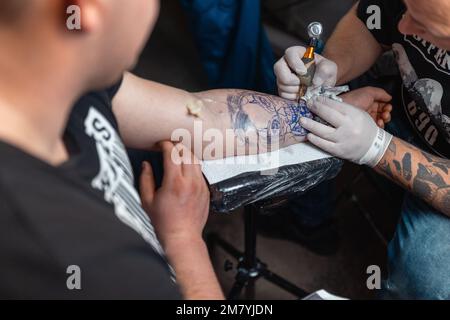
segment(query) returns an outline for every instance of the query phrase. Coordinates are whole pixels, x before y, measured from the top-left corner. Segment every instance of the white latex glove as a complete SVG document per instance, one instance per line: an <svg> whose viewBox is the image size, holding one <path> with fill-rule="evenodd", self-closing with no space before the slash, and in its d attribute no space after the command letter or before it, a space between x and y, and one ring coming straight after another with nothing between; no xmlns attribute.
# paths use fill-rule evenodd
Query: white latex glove
<svg viewBox="0 0 450 320"><path fill-rule="evenodd" d="M294 100L298 99L298 95L300 83L300 79L299 77L306 74L307 70L302 60L306 48L301 46L295 46L286 50L284 57L277 62L274 67L275 74L277 78L277 83L280 96L285 99ZM325 58L320 55L316 54L316 72L313 81L313 87L324 86L333 87L336 85L337 77L337 65L333 62Z"/></svg>
<svg viewBox="0 0 450 320"><path fill-rule="evenodd" d="M377 126L377 125L368 113L348 104L320 97L310 101L309 106L311 111L330 124L328 125L323 124L310 119L304 118L300 120L301 125L310 132L307 137L310 142L321 149L337 157L348 160L361 165L367 165L371 167L375 167L383 157L392 139L392 135Z"/></svg>

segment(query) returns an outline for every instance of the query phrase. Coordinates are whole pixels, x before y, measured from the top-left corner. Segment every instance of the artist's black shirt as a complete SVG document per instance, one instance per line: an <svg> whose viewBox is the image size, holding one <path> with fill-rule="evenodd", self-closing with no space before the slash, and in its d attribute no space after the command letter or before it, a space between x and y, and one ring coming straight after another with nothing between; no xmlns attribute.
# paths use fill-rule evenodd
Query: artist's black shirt
<svg viewBox="0 0 450 320"><path fill-rule="evenodd" d="M170 269L165 259L149 219L141 207L138 195L133 186L134 179L127 155L118 132L118 128L111 106L111 99L117 90L117 86L107 91L91 93L81 98L75 106L69 120L66 135L66 143L71 156L68 162L59 167L53 167L4 142L0 142L0 298L65 299L103 299L107 298L168 299L179 298L179 294Z"/></svg>
<svg viewBox="0 0 450 320"><path fill-rule="evenodd" d="M369 19L368 29L379 43L392 47L395 54L403 85L400 92L393 94L398 97L399 106L403 109L412 129L429 148L437 154L450 159L450 55L448 51L441 49L417 36L407 36L400 33L397 26L406 10L404 3L400 0L361 0L358 9L358 16L366 25ZM375 15L381 13L381 28L377 28Z"/></svg>

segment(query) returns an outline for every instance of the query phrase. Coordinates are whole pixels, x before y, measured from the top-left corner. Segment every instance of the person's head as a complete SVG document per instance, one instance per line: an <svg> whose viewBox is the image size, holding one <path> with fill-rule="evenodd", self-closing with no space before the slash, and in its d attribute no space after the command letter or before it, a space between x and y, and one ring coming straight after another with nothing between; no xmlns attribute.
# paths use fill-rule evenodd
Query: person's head
<svg viewBox="0 0 450 320"><path fill-rule="evenodd" d="M159 0L133 0L129 1L121 0L0 0L0 41L10 41L11 46L3 42L0 49L0 54L4 50L28 51L28 57L34 57L33 63L41 63L46 66L54 64L56 68L63 68L62 62L67 64L78 63L79 74L73 75L83 77L88 86L84 89L97 89L112 84L127 69L131 68L135 63L153 27L159 12ZM70 30L67 23L72 26L79 20L81 29ZM13 52L6 52L11 56L24 60L25 55L19 53L16 57ZM28 61L17 61L25 64ZM31 49L36 55L30 54ZM53 61L42 61L53 59Z"/></svg>
<svg viewBox="0 0 450 320"><path fill-rule="evenodd" d="M416 35L444 50L450 50L450 0L403 0L407 7L407 11L400 22L398 27L400 32L407 35Z"/></svg>

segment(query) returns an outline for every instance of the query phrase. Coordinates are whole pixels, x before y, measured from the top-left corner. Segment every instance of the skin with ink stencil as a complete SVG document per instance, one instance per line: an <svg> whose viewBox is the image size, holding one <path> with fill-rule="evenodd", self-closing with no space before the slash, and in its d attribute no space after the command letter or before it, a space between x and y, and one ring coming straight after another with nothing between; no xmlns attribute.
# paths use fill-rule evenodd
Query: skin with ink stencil
<svg viewBox="0 0 450 320"><path fill-rule="evenodd" d="M294 140L298 142L304 141L307 131L300 125L299 121L301 117L305 117L312 118L313 116L307 107L305 101L300 104L270 96L245 91L236 94L228 96L228 106L233 128L242 132L248 132L250 129L256 131L258 135L267 139L269 145L272 138L277 138L279 143L283 143L289 140Z"/></svg>
<svg viewBox="0 0 450 320"><path fill-rule="evenodd" d="M246 155L270 152L286 146L306 141L307 131L299 124L302 117L314 118L305 101L300 104L279 97L251 91L229 89L231 90L212 90L194 94L196 103L201 102L202 107L200 113L192 114L192 102L186 113L192 124L186 123L185 127L193 126L194 121L202 120L203 133L212 129L224 133L231 130L231 140L226 139L223 144L224 152L227 156ZM235 152L229 152L235 145L245 147L241 150L235 147ZM203 150L209 146L209 141L203 141ZM206 157L209 160L217 158Z"/></svg>

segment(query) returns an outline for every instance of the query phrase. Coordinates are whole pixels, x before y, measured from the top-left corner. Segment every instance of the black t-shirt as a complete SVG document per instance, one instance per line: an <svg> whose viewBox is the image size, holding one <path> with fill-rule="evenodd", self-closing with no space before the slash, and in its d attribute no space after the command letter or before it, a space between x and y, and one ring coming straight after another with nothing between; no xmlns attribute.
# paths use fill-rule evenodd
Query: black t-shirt
<svg viewBox="0 0 450 320"><path fill-rule="evenodd" d="M400 92L393 94L398 95L399 101L413 130L430 149L440 156L450 158L450 55L448 51L441 49L417 36L407 36L400 33L397 26L406 10L404 3L400 0L361 0L358 9L358 17L366 24L369 18L373 16L375 11L370 6L375 5L380 8L381 18L381 28L369 30L379 43L392 47L395 54L403 85Z"/></svg>
<svg viewBox="0 0 450 320"><path fill-rule="evenodd" d="M87 94L77 102L70 116L65 137L67 146L71 156L68 162L58 167L51 166L4 142L0 142L0 298L65 299L117 299L180 299L179 292L148 217L141 207L139 196L133 186L134 178L126 152L118 132L118 128L111 106L112 97L118 89L118 85L109 90Z"/></svg>

